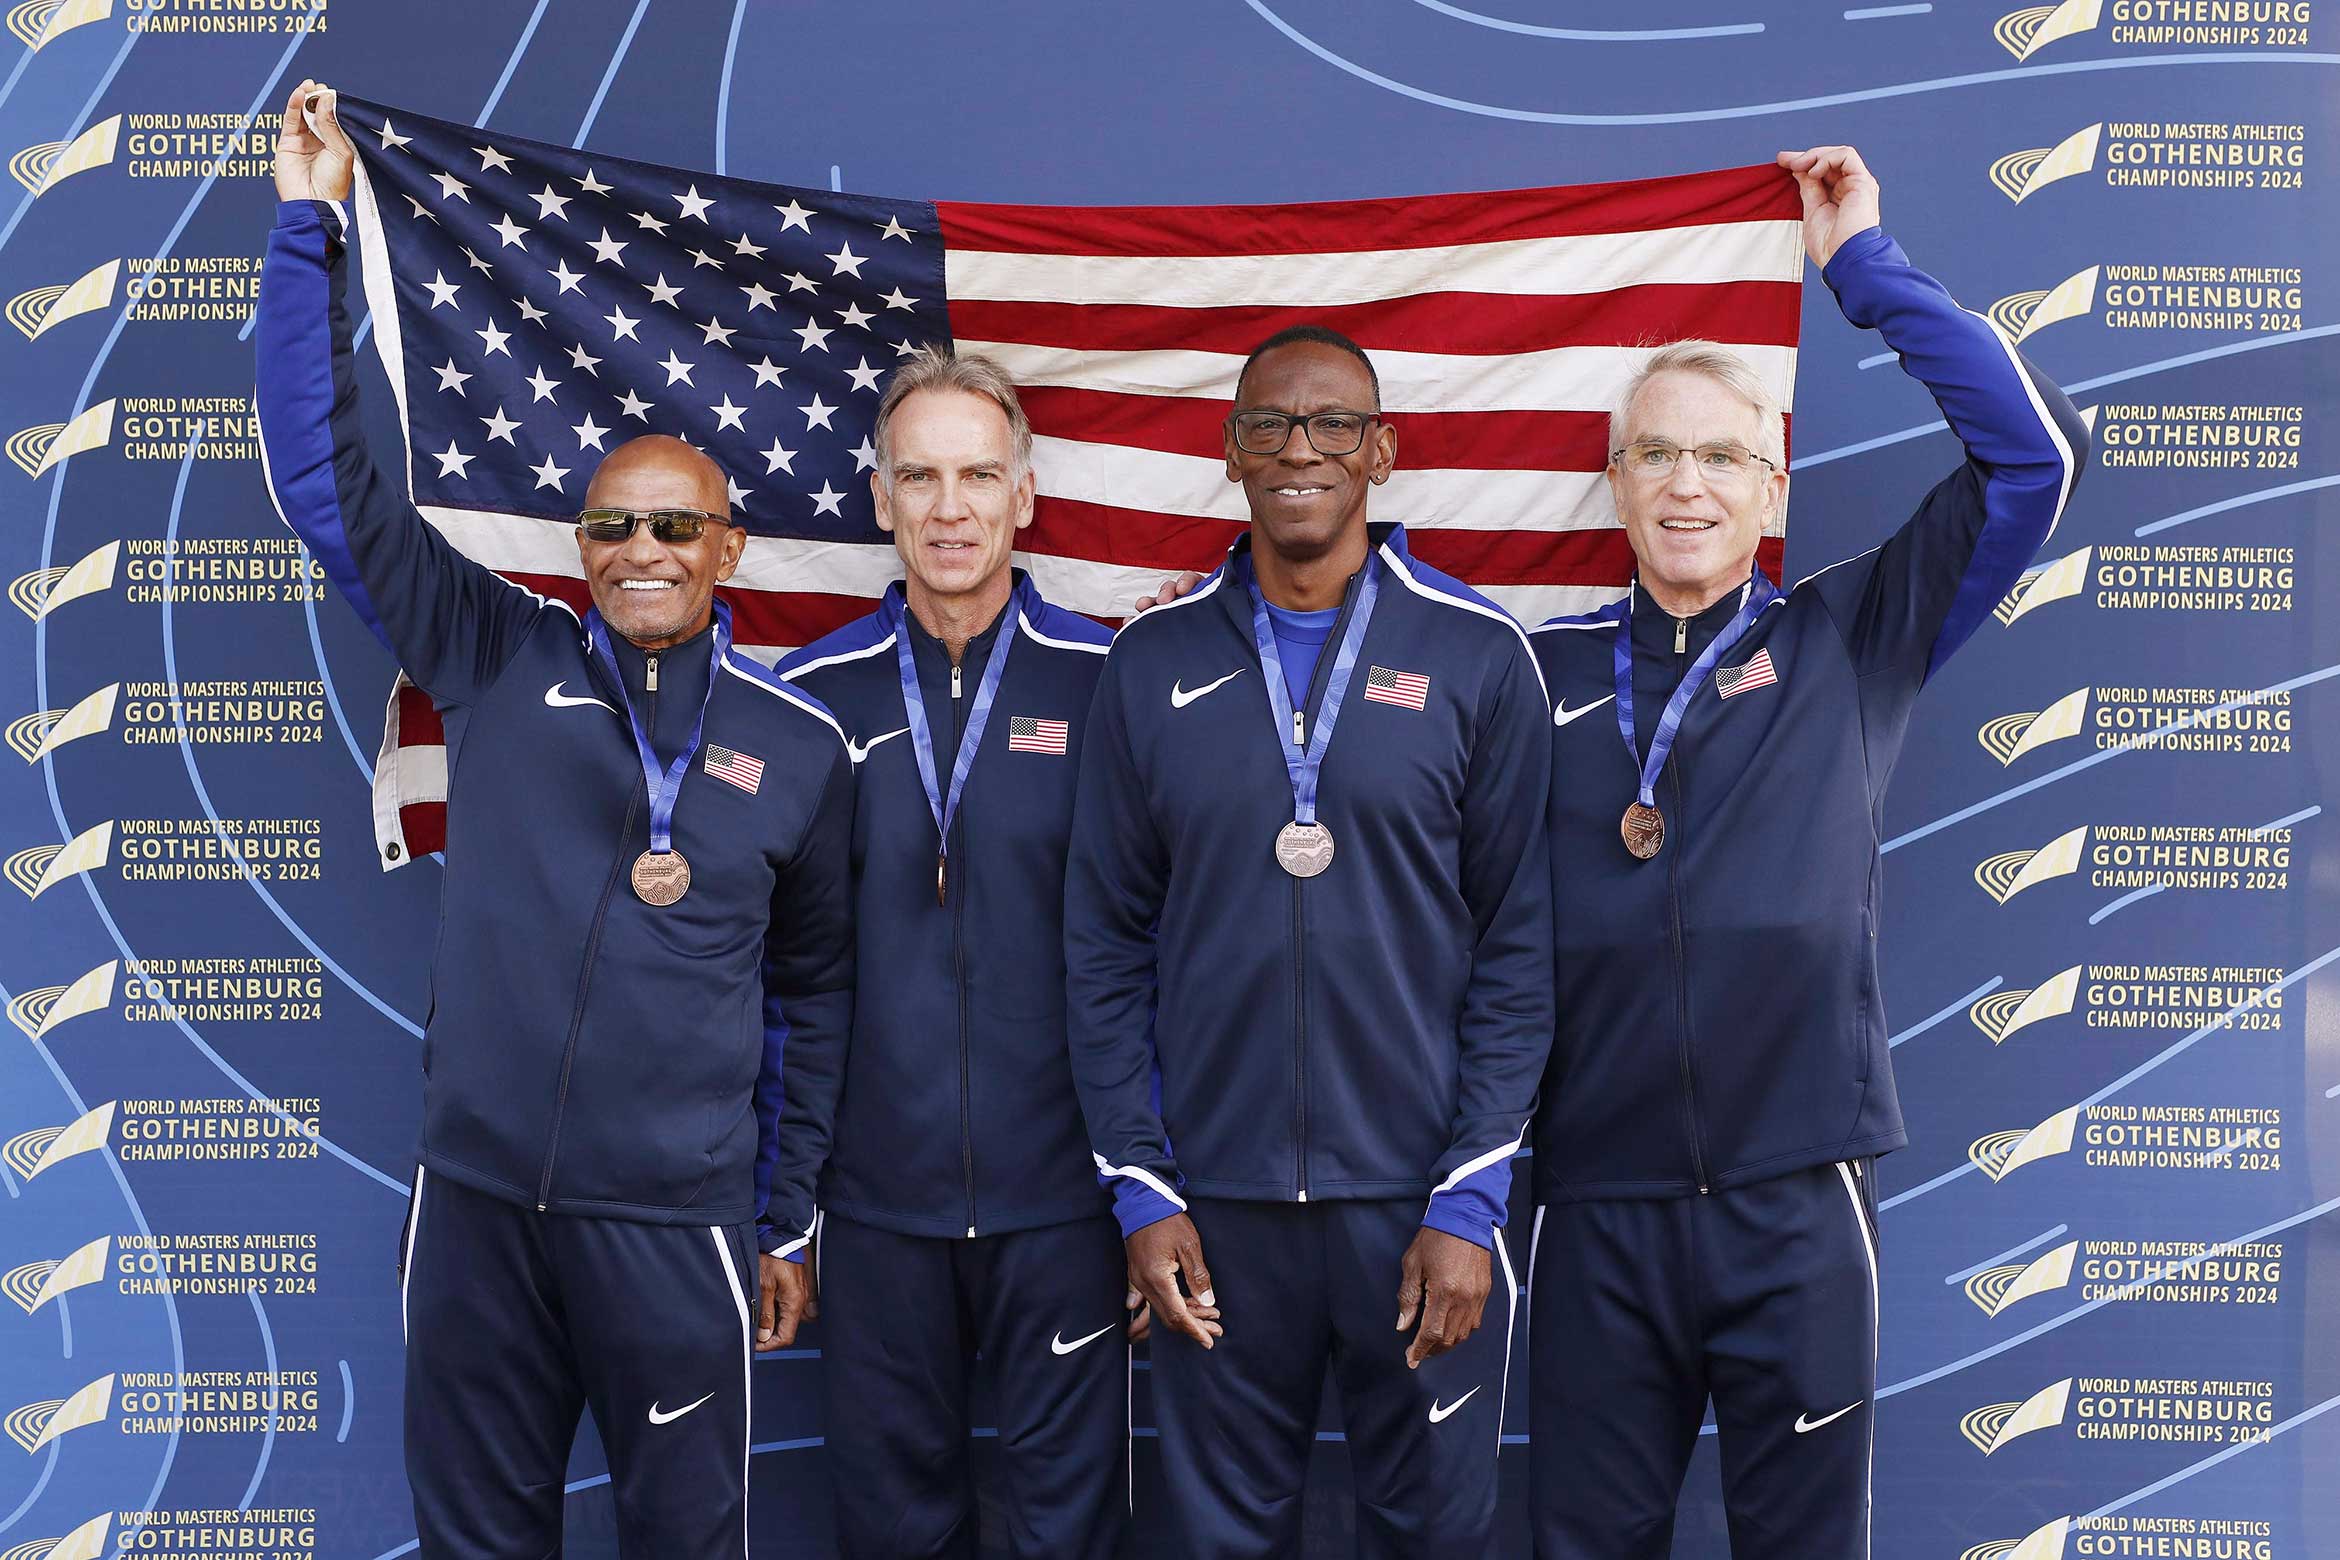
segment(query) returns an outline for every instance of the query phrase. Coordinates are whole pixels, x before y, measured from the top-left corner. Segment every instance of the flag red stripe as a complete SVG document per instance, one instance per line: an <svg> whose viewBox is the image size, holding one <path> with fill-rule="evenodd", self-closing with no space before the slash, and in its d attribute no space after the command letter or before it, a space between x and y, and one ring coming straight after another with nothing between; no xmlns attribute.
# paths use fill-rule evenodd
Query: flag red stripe
<svg viewBox="0 0 2340 1560"><path fill-rule="evenodd" d="M946 246L957 249L1068 255L1199 256L1356 252L1673 228L1758 220L1801 220L1801 205L1791 178L1776 166L1765 165L1656 179L1521 191L1481 192L1288 205L1077 208L937 202L936 208Z"/></svg>
<svg viewBox="0 0 2340 1560"><path fill-rule="evenodd" d="M1398 433L1400 469L1542 470L1597 471L1607 464L1608 414L1588 411L1481 411L1392 414L1390 421ZM1216 455L1223 450L1222 425L1229 403L1188 397L1142 396L1056 386L1019 387L1019 398L1037 435L1198 456Z"/></svg>
<svg viewBox="0 0 2340 1560"><path fill-rule="evenodd" d="M1030 344L1090 351L1143 351L1168 347L1241 356L1278 330L1305 322L1328 326L1375 350L1483 356L1587 346L1631 346L1708 336L1724 328L1736 344L1793 346L1797 337L1802 289L1779 281L1700 285L1654 284L1586 294L1528 295L1439 292L1371 302L1326 306L1231 305L1206 309L1129 304L1092 304L954 299L948 310L956 339Z"/></svg>

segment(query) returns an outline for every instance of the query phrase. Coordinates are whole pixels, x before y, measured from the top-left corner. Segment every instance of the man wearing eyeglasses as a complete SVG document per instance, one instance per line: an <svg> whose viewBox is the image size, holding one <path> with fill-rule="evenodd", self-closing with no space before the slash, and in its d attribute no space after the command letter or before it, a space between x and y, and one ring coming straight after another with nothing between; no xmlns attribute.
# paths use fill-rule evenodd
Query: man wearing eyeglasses
<svg viewBox="0 0 2340 1560"><path fill-rule="evenodd" d="M1543 1560L1661 1560L1670 1550L1676 1500L1707 1401L1714 1402L1734 1560L1860 1560L1868 1554L1878 1304L1875 1157L1904 1145L1877 985L1882 798L1919 690L2012 586L2064 511L2090 435L2056 384L1910 262L1879 226L1878 184L1850 147L1780 154L1802 191L1807 249L1854 326L1876 329L1939 404L1966 457L1882 545L1780 592L1754 566L1758 542L1787 499L1782 416L1773 386L1735 353L1709 342L1678 343L1651 356L1616 404L1608 482L1638 566L1628 599L1598 613L1546 623L1533 639L1551 693L1559 1028L1536 1122L1530 1319L1535 1542Z"/></svg>
<svg viewBox="0 0 2340 1560"><path fill-rule="evenodd" d="M853 976L849 848L854 785L841 731L820 705L730 649L729 611L712 594L743 555L722 471L680 439L646 435L611 450L588 484L576 542L593 609L583 614L509 583L453 550L367 457L361 429L337 201L351 190L352 155L327 90L306 81L287 100L277 141L278 216L269 240L258 319L258 406L272 495L352 604L445 713L449 756L448 849L424 1063L423 1131L399 1262L406 1342L406 1456L422 1556L534 1556L558 1553L568 1454L581 1411L590 1406L609 1458L621 1549L629 1555L736 1556L744 1551L751 1349L788 1343L810 1303L801 1256L849 1022Z"/></svg>
<svg viewBox="0 0 2340 1560"><path fill-rule="evenodd" d="M1153 1308L1152 1391L1173 1549L1189 1555L1264 1556L1297 1552L1304 1482L1328 1366L1337 1387L1367 1551L1420 1556L1477 1554L1491 1525L1515 1282L1501 1234L1509 1179L1551 1038L1550 882L1544 844L1549 710L1522 630L1483 598L1411 557L1402 526L1369 523L1367 501L1398 455L1370 361L1346 336L1306 325L1269 338L1245 363L1223 439L1226 476L1243 487L1253 523L1207 583L1124 627L1107 658L1084 748L1065 901L1073 1066L1097 1166L1114 1189L1132 1285Z"/></svg>
<svg viewBox="0 0 2340 1560"><path fill-rule="evenodd" d="M1127 1516L1128 1371L1121 1241L1086 1151L1065 1036L1064 871L1084 729L1110 637L1098 624L1050 604L1012 560L1018 532L1033 520L1032 433L1013 385L992 360L924 349L896 366L876 412L871 487L878 525L891 534L905 572L873 612L789 656L780 674L820 698L845 724L856 776L853 875L862 959L834 1147L821 1179L817 1263L825 1310L823 1373L839 1553L851 1560L963 1554L978 1528L970 1440L979 1363L997 1435L989 1503L1015 1560L1106 1560Z"/></svg>

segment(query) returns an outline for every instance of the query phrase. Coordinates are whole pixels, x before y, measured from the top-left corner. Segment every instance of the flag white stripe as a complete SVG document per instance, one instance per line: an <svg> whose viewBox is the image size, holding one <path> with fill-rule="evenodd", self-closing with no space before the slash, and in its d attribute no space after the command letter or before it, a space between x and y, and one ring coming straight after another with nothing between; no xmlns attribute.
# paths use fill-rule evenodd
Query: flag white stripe
<svg viewBox="0 0 2340 1560"><path fill-rule="evenodd" d="M1381 382L1384 409L1401 414L1508 411L1607 413L1631 378L1660 347L1575 346L1490 356L1471 356L1376 349L1371 355ZM1019 385L1066 387L1130 395L1229 400L1244 360L1239 354L1179 349L1097 351L1014 342L961 339L955 347L963 355L981 354L999 362ZM1793 411L1795 348L1739 342L1730 346L1763 377L1784 410Z"/></svg>
<svg viewBox="0 0 2340 1560"><path fill-rule="evenodd" d="M1319 308L1446 292L1531 296L1595 294L1640 285L1709 285L1740 282L1801 282L1804 256L1800 222L1780 219L1402 249L1244 256L1070 256L951 248L945 255L946 290L953 300L1208 307L1263 305ZM1305 208L1293 208L1294 237L1306 238Z"/></svg>
<svg viewBox="0 0 2340 1560"><path fill-rule="evenodd" d="M902 574L898 555L890 544L862 544L751 537L732 584L736 589L769 593L816 592L876 598ZM460 550L496 572L582 578L572 534L556 524L534 517L427 506L421 512ZM1139 596L1152 593L1170 571L1162 567L1113 565L1082 559L1018 552L1014 562L1028 569L1045 597L1055 605L1094 617L1129 617ZM1478 592L1523 622L1590 612L1625 595L1624 585L1610 586L1481 586ZM753 641L741 641L741 651L757 649Z"/></svg>

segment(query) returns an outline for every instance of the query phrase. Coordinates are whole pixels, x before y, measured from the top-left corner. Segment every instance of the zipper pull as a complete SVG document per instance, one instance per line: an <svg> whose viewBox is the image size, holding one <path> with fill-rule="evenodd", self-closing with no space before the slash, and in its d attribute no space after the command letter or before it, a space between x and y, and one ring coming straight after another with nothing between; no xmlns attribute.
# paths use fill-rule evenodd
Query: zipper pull
<svg viewBox="0 0 2340 1560"><path fill-rule="evenodd" d="M1306 744L1304 729L1304 715L1302 711L1295 710L1293 716L1293 742L1295 746L1305 748Z"/></svg>
<svg viewBox="0 0 2340 1560"><path fill-rule="evenodd" d="M658 656L654 654L646 658L646 691L655 693L658 689Z"/></svg>
<svg viewBox="0 0 2340 1560"><path fill-rule="evenodd" d="M951 696L955 702L962 697L962 669L960 665L954 664L951 670Z"/></svg>
<svg viewBox="0 0 2340 1560"><path fill-rule="evenodd" d="M1678 655L1686 654L1687 646L1687 632L1690 621L1686 618L1676 618L1675 625L1674 653Z"/></svg>

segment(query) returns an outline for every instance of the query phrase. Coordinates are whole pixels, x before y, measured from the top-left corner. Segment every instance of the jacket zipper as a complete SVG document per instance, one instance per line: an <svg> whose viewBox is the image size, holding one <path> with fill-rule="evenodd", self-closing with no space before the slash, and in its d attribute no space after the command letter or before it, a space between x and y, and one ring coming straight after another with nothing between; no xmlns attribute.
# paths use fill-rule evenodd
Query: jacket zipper
<svg viewBox="0 0 2340 1560"><path fill-rule="evenodd" d="M1679 886L1678 866L1682 855L1680 827L1684 809L1678 765L1679 736L1665 768L1672 787L1673 813L1668 850L1669 926L1674 960L1678 1054L1684 1094L1686 1125L1698 1192L1703 1196L1711 1190L1702 1148L1696 1088L1691 1052L1687 993L1688 975ZM1675 655L1687 655L1688 618L1675 619Z"/></svg>
<svg viewBox="0 0 2340 1560"><path fill-rule="evenodd" d="M631 825L640 797L630 794L614 854L596 909L585 946L571 1022L565 1042L551 1129L540 1184L537 1211L544 1214L548 1206L576 1048L589 994L593 968L615 886L631 837ZM657 656L651 655L646 660L646 692L651 694L648 724L654 734L657 679Z"/></svg>
<svg viewBox="0 0 2340 1560"><path fill-rule="evenodd" d="M1293 1012L1295 1098L1295 1201L1302 1203L1309 1201L1306 1164L1307 1125L1305 1052L1306 1048L1305 993L1306 973L1304 902L1305 879L1293 879ZM1305 711L1315 702L1329 676L1331 661L1320 651L1310 685L1293 714L1293 744L1305 750L1307 741ZM1362 569L1345 590L1342 608L1324 644L1336 648L1345 635L1348 619L1354 607L1357 581L1362 578Z"/></svg>
<svg viewBox="0 0 2340 1560"><path fill-rule="evenodd" d="M963 851L961 868L953 875L953 891L949 896L953 921L952 933L959 1029L959 1060L961 1099L962 1152L967 1202L967 1238L977 1235L976 1190L972 1148L971 1071L966 965L963 935L966 876ZM955 662L951 669L955 754L959 742L964 740L961 665Z"/></svg>

